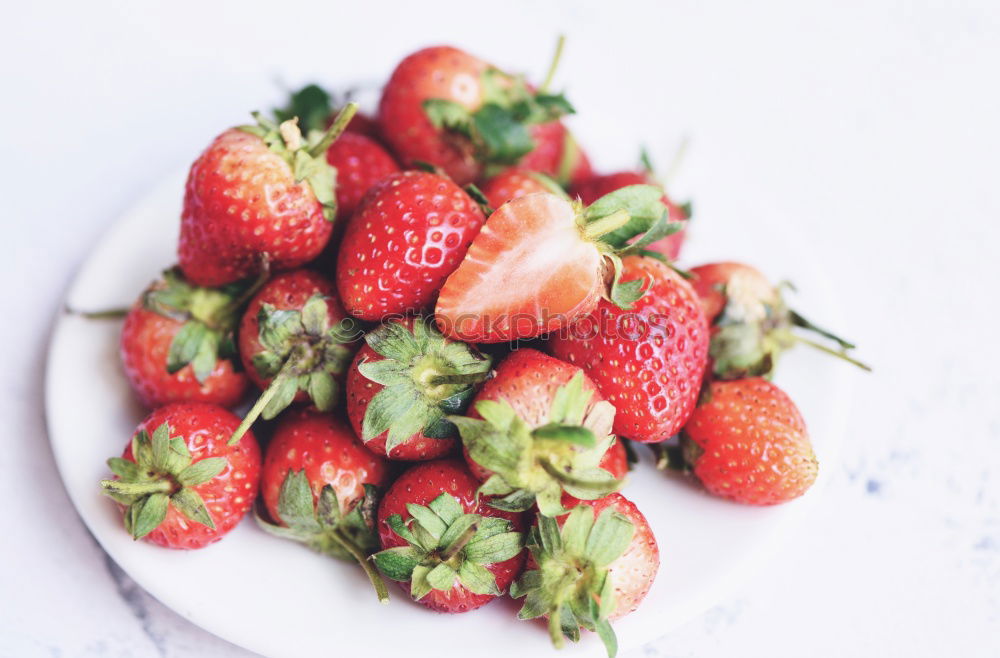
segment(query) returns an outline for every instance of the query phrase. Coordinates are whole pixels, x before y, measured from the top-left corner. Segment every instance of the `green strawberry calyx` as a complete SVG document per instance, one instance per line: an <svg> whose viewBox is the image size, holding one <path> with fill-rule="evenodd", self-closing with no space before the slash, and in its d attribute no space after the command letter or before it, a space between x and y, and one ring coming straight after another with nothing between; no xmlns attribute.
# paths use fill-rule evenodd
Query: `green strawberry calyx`
<svg viewBox="0 0 1000 658"><path fill-rule="evenodd" d="M353 318L345 318L332 326L329 319L327 298L316 293L298 310L276 309L273 305L263 304L258 314L259 338L262 350L252 356L253 366L260 378L272 380L244 418L230 440L230 445L236 443L257 418L262 416L267 420L272 419L292 403L299 390L304 391L319 411L331 411L336 403L340 387L335 376L344 372L350 360L352 351L347 345L357 339L361 332L359 324Z"/></svg>
<svg viewBox="0 0 1000 658"><path fill-rule="evenodd" d="M255 509L255 519L261 528L273 535L302 543L318 553L346 561L353 561L360 565L370 580L380 602L387 603L390 598L385 583L371 564L368 558L379 546L377 534L374 529L374 514L377 503L376 487L364 484L364 495L343 512L333 487L328 484L324 485L316 499L304 470L297 471L289 470L280 488L277 511L281 524L270 523Z"/></svg>
<svg viewBox="0 0 1000 658"><path fill-rule="evenodd" d="M609 657L613 658L617 651L617 641L608 619L617 606L612 578L607 567L625 552L635 533L634 523L612 507L605 508L595 519L593 507L581 504L570 511L561 527L555 519L539 515L537 524L529 531L526 544L537 566L523 573L511 588L511 597L525 599L518 615L520 619L525 620L547 616L550 638L557 648L564 647L564 637L576 642L580 639L580 627L598 633L606 647Z"/></svg>
<svg viewBox="0 0 1000 658"><path fill-rule="evenodd" d="M325 132L313 130L304 138L298 124L298 117L289 118L278 123L258 113L252 113L257 124L241 126L241 130L260 137L271 151L283 158L290 166L297 183L307 183L321 206L324 217L332 222L336 215L336 203L335 192L337 171L326 161L326 151L343 132L357 111L357 103L352 102L345 105Z"/></svg>
<svg viewBox="0 0 1000 658"><path fill-rule="evenodd" d="M816 325L788 307L781 293L782 287L792 287L788 284L776 286L770 295L761 296L758 284L739 273L734 273L726 283L720 284L719 289L726 300L726 305L713 322L713 329L709 350L714 375L720 379L737 379L755 376L772 376L780 354L800 343L834 356L866 371L872 370L869 366L853 358L850 354L855 345ZM808 331L834 343L834 348L801 335L796 329Z"/></svg>
<svg viewBox="0 0 1000 658"><path fill-rule="evenodd" d="M137 540L147 535L162 523L171 505L190 520L215 529L214 522L202 498L195 489L199 485L209 482L225 469L228 461L222 457L209 457L194 462L183 438L171 438L169 425L163 424L154 430L152 437L143 429L133 437L131 447L135 462L116 456L106 462L118 479L101 480L100 484L105 494L126 507L124 517L125 529Z"/></svg>
<svg viewBox="0 0 1000 658"><path fill-rule="evenodd" d="M564 95L532 90L522 77L508 74L494 68L488 68L480 76L480 85L483 91L482 105L473 110L458 102L445 99L428 99L423 102L423 110L434 127L456 137L466 140L478 160L488 165L509 166L517 164L522 157L534 149L536 144L530 133L530 126L556 120L575 111Z"/></svg>
<svg viewBox="0 0 1000 658"><path fill-rule="evenodd" d="M173 374L190 364L198 382L204 384L220 360L232 359L237 356L234 335L242 305L266 280L266 267L258 279L242 281L216 288L199 287L188 283L178 267L163 271L162 280L155 283L143 293L141 300L143 308L182 323L181 327L174 336L169 347L166 368L169 374Z"/></svg>
<svg viewBox="0 0 1000 658"><path fill-rule="evenodd" d="M443 493L426 505L407 504L406 508L411 518L406 521L396 513L385 521L395 533L406 541L408 545L386 549L375 554L373 560L380 571L392 580L411 583L411 597L419 601L433 590L447 592L459 585L476 594L498 596L502 594L491 571L487 567L513 558L524 549L524 534L512 530L511 522L501 518L464 513L461 503L452 495Z"/></svg>
<svg viewBox="0 0 1000 658"><path fill-rule="evenodd" d="M670 221L668 207L662 202L663 190L653 185L630 185L614 191L598 199L585 208L578 208L577 223L584 238L596 242L605 258L610 274L610 283L605 292L605 298L620 308L628 310L644 295L647 282L639 279L622 282L622 256L636 254L666 260L661 254L647 250L646 246L682 229L683 223Z"/></svg>
<svg viewBox="0 0 1000 658"><path fill-rule="evenodd" d="M369 380L383 386L366 407L361 437L365 443L388 431L385 450L387 454L416 435L440 439L449 438L458 434L455 426L447 417L464 411L478 384L490 375L491 360L469 345L462 342L447 340L428 318L418 317L413 320L412 327L395 321L385 323L364 336L368 346L383 358L379 360L362 360L358 365L359 372Z"/></svg>
<svg viewBox="0 0 1000 658"><path fill-rule="evenodd" d="M616 491L623 483L598 465L616 438L610 433L616 410L607 401L598 401L588 412L587 408L593 393L583 388L583 374L580 370L567 384L556 390L546 424L533 428L519 416L507 401L480 400L474 407L482 419L454 416L449 419L456 424L471 459L492 474L479 489L481 495L498 496L489 502L495 508L512 511L524 511L536 503L542 515L555 516L565 512L561 502L563 491L582 500L592 500Z"/></svg>

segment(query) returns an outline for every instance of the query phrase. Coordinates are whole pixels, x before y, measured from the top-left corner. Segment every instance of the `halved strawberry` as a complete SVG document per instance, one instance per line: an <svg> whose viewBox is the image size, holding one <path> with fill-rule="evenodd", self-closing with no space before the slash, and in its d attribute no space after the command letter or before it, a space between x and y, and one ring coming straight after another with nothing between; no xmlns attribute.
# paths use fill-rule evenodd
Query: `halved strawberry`
<svg viewBox="0 0 1000 658"><path fill-rule="evenodd" d="M492 208L497 208L514 199L536 193L550 192L559 195L566 195L557 183L543 173L519 167L511 167L490 178L482 185L481 190Z"/></svg>
<svg viewBox="0 0 1000 658"><path fill-rule="evenodd" d="M638 185L617 190L586 207L550 193L533 194L508 202L496 210L473 241L465 257L442 287L435 311L440 329L448 336L468 342L488 343L530 338L568 326L590 313L603 295L626 310L641 296L641 281L620 282L621 254L636 251L676 229L668 223L666 207L660 201L662 193L657 187ZM643 236L633 244L626 244L637 235Z"/></svg>

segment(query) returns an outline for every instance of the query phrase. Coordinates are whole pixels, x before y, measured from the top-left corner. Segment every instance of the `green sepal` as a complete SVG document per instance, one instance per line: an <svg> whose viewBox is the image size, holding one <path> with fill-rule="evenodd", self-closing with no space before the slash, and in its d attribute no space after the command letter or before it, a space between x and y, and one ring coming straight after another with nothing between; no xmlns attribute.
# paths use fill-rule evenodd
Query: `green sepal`
<svg viewBox="0 0 1000 658"><path fill-rule="evenodd" d="M483 92L483 101L479 108L473 111L454 101L443 99L428 99L423 102L424 112L435 128L461 136L470 143L478 161L488 166L517 164L522 157L534 149L536 144L529 131L529 126L553 121L576 111L563 95L532 91L522 78L506 74L492 67L483 72L480 81Z"/></svg>
<svg viewBox="0 0 1000 658"><path fill-rule="evenodd" d="M427 505L407 504L409 519L405 520L399 515L391 515L386 522L395 533L407 542L406 546L390 548L375 554L372 560L387 578L411 583L411 596L417 601L434 590L449 591L458 584L475 593L501 595L492 573L485 567L514 558L524 548L524 535L511 529L511 523L505 519L464 513L461 503L450 494L442 493Z"/></svg>
<svg viewBox="0 0 1000 658"><path fill-rule="evenodd" d="M614 191L598 199L583 211L583 220L585 224L591 224L620 210L626 210L630 217L628 222L616 229L600 236L601 241L617 249L623 249L627 247L630 240L649 231L657 222L663 219L667 209L662 201L663 191L659 187L650 185L630 185Z"/></svg>
<svg viewBox="0 0 1000 658"><path fill-rule="evenodd" d="M366 344L382 359L361 360L357 369L365 378L384 387L375 394L366 408L362 423L361 439L367 442L387 432L385 451L390 455L395 448L418 435L430 438L445 439L455 436L456 430L445 415L463 412L478 384L489 376L491 359L464 343L446 340L430 319L417 317L410 328L401 322L387 322L365 335Z"/></svg>
<svg viewBox="0 0 1000 658"><path fill-rule="evenodd" d="M190 364L199 383L204 383L214 370L219 360L230 359L236 355L233 338L242 305L250 291L255 289L256 281L246 280L216 288L207 288L190 285L184 278L177 267L164 271L161 281L155 283L143 293L142 304L145 309L183 323L174 336L168 349L166 369L172 375Z"/></svg>
<svg viewBox="0 0 1000 658"><path fill-rule="evenodd" d="M285 107L273 109L273 114L279 123L297 118L302 129L307 134L316 131L324 131L333 114L332 97L328 92L318 85L314 84L309 84L291 94Z"/></svg>
<svg viewBox="0 0 1000 658"><path fill-rule="evenodd" d="M494 474L480 487L479 494L492 497L489 504L499 509L520 511L537 503L541 514L553 516L563 512L561 501L563 491L583 499L595 499L617 490L622 484L598 466L614 440L611 430L615 408L605 401L598 402L587 412L593 392L584 389L582 371L578 371L570 381L556 390L545 424L532 429L506 400L481 400L475 407L482 420L453 415L448 418L457 426L470 459Z"/></svg>
<svg viewBox="0 0 1000 658"><path fill-rule="evenodd" d="M330 411L335 407L339 392L336 376L344 372L353 352L347 345L361 335L357 320L346 318L331 326L329 319L328 299L317 293L309 298L301 309L278 309L270 304L263 304L258 312L258 337L262 349L251 357L252 364L261 379L273 379L262 397L263 403L252 410L267 419L273 419L292 403L299 391L303 391L320 411Z"/></svg>
<svg viewBox="0 0 1000 658"><path fill-rule="evenodd" d="M214 521L195 487L211 481L227 467L227 459L220 457L208 457L194 462L183 438L170 436L170 427L165 423L155 428L151 437L146 430L137 431L131 443L134 462L116 456L108 460L108 466L118 479L102 480L100 484L105 494L126 507L124 518L126 530L136 539L142 538L162 523L171 505L190 520L215 529Z"/></svg>
<svg viewBox="0 0 1000 658"><path fill-rule="evenodd" d="M561 528L555 519L541 515L528 535L527 546L538 567L523 573L511 589L511 597L525 599L518 617L526 620L548 615L551 640L559 648L565 639L578 642L581 628L598 633L611 657L617 650L617 641L607 618L615 611L614 588L608 565L625 552L635 533L634 524L626 517L612 508L605 508L595 519L593 508L586 505L578 505L570 511Z"/></svg>

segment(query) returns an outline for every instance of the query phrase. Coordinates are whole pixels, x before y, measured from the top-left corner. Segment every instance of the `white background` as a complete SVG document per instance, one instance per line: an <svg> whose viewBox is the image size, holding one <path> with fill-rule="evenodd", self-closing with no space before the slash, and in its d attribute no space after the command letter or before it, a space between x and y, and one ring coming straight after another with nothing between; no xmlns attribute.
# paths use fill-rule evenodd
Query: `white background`
<svg viewBox="0 0 1000 658"><path fill-rule="evenodd" d="M631 166L640 142L666 157L685 135L692 145L674 190L695 199L698 221L739 221L743 231L763 216L804 236L834 283L843 313L839 330L857 341L877 373L857 377L843 460L822 497L766 567L715 609L644 649L651 656L996 656L1000 651L1000 347L995 245L1000 235L1000 6L994 3L787 2L334 3L181 2L21 3L6 11L0 40L3 245L3 443L0 484L6 519L0 546L0 656L242 656L246 653L192 626L136 588L98 549L72 509L54 469L45 434L41 393L47 333L73 271L112 220L165 174L187 163L220 130L281 99L280 84L382 79L401 56L421 45L442 42L460 44L508 68L543 72L555 34L566 32L570 43L559 77L581 112L574 124L581 136L604 134L605 151L591 154L602 168Z"/></svg>

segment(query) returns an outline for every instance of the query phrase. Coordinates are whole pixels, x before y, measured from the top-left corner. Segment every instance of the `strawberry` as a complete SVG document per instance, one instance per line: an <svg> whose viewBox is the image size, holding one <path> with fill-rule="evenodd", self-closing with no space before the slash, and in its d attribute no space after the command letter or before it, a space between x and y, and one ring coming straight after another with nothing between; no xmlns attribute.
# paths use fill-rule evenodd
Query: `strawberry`
<svg viewBox="0 0 1000 658"><path fill-rule="evenodd" d="M771 375L781 353L800 342L838 357L865 370L871 370L868 366L852 358L848 352L856 347L851 343L817 326L787 306L782 297L781 286L773 286L760 271L748 265L732 262L719 262L692 268L692 284L700 299L707 318L712 327L710 350L713 376L724 379ZM838 344L834 349L794 332L795 327L811 331Z"/></svg>
<svg viewBox="0 0 1000 658"><path fill-rule="evenodd" d="M474 400L470 417L450 417L460 431L471 471L484 481L480 493L503 496L490 503L495 507L522 512L537 503L540 512L553 517L562 512L561 498L564 491L584 500L598 498L618 489L622 482L602 467L606 458L613 464L619 458L608 450L615 440L610 434L615 409L600 397L594 383L579 369L528 347L514 352L501 363L492 379L485 384Z"/></svg>
<svg viewBox="0 0 1000 658"><path fill-rule="evenodd" d="M327 162L337 170L336 196L338 220L346 221L353 214L365 193L380 180L401 170L395 160L377 141L360 133L346 132L331 145L327 152Z"/></svg>
<svg viewBox="0 0 1000 658"><path fill-rule="evenodd" d="M519 167L543 173L552 177L562 185L567 185L588 179L593 176L591 165L585 153L579 146L572 135L559 120L531 126L530 131L532 138L536 144L535 148L520 160Z"/></svg>
<svg viewBox="0 0 1000 658"><path fill-rule="evenodd" d="M533 91L522 79L502 72L476 57L456 48L443 46L423 49L406 57L396 68L383 90L378 117L381 133L406 165L421 161L440 167L458 183L464 185L478 178L485 165L510 166L537 147L530 128L555 120L574 109L561 95Z"/></svg>
<svg viewBox="0 0 1000 658"><path fill-rule="evenodd" d="M581 628L597 632L611 657L617 653L617 640L610 623L634 611L649 591L659 567L659 549L649 524L635 505L617 492L601 499L579 504L567 514L555 519L540 515L528 535L527 546L531 554L528 568L511 588L512 597L525 599L518 616L522 619L548 618L550 638L557 648L564 646L564 637L574 642L579 640Z"/></svg>
<svg viewBox="0 0 1000 658"><path fill-rule="evenodd" d="M643 184L659 186L654 176L648 171L625 171L582 179L571 186L570 193L578 197L585 203L591 203L600 197L627 186ZM686 232L682 229L648 245L646 249L663 255L670 260L676 260L679 256ZM668 208L670 221L685 224L690 217L690 204L677 205L664 193L662 197L663 204Z"/></svg>
<svg viewBox="0 0 1000 658"><path fill-rule="evenodd" d="M687 466L710 493L741 503L753 505L771 505L786 502L802 495L816 480L818 466L802 416L792 400L777 386L762 378L755 377L741 380L712 382L685 426L681 438L682 450Z"/></svg>
<svg viewBox="0 0 1000 658"><path fill-rule="evenodd" d="M522 515L495 509L477 494L478 482L459 460L438 460L414 466L400 477L385 494L378 510L378 527L383 550L374 556L374 562L387 577L404 583L414 600L438 612L459 613L474 610L502 595L521 570L524 564Z"/></svg>
<svg viewBox="0 0 1000 658"><path fill-rule="evenodd" d="M552 336L549 345L554 356L581 367L594 381L603 395L617 410L614 427L615 434L640 442L655 443L668 439L680 429L694 408L706 366L709 336L707 324L695 293L689 284L668 266L655 259L639 256L629 256L623 260L624 277L642 279L644 294L627 313L604 299L590 316L568 330Z"/></svg>
<svg viewBox="0 0 1000 658"><path fill-rule="evenodd" d="M236 354L233 335L241 303L248 291L247 286L234 284L218 289L191 286L176 267L163 273L163 278L150 286L126 315L120 342L120 353L127 379L143 404L154 408L173 402L208 402L228 407L238 404L244 396L248 383L245 374L237 370L234 360Z"/></svg>
<svg viewBox="0 0 1000 658"><path fill-rule="evenodd" d="M336 175L323 156L356 110L356 105L349 105L326 134L304 141L294 119L277 124L257 115L257 125L234 128L223 133L203 152L191 167L186 186L178 251L180 267L191 282L199 285L216 286L237 281L268 267L279 270L298 267L317 257L330 237L336 209L334 194Z"/></svg>
<svg viewBox="0 0 1000 658"><path fill-rule="evenodd" d="M631 253L670 231L665 207L660 202L661 191L653 186L630 186L603 197L586 208L554 194L534 194L512 200L497 209L472 243L463 261L445 282L437 301L436 317L444 334L468 342L488 343L530 338L571 325L591 312L603 295L626 309L639 297L640 281L622 283L620 254ZM625 243L641 233L643 237L630 247Z"/></svg>
<svg viewBox="0 0 1000 658"><path fill-rule="evenodd" d="M241 358L249 376L263 392L245 417L234 437L233 442L260 416L270 420L294 402L311 401L319 411L330 411L337 402L344 373L354 351L350 345L362 335L357 323L345 315L331 281L313 271L300 269L275 276L263 286L250 302L241 320L238 341Z"/></svg>
<svg viewBox="0 0 1000 658"><path fill-rule="evenodd" d="M258 516L259 525L272 534L301 542L317 552L344 560L355 561L366 571L381 600L389 600L385 585L366 557L379 548L374 526L376 488L386 485L390 471L385 460L365 449L347 424L327 414L301 408L284 415L274 433L265 456L261 479L261 497L270 516L278 525L271 524Z"/></svg>
<svg viewBox="0 0 1000 658"><path fill-rule="evenodd" d="M370 190L347 226L338 256L337 285L348 312L365 321L379 321L389 316L421 311L430 306L439 288L458 265L485 220L483 213L475 201L452 181L432 173L417 171L407 171L386 177Z"/></svg>
<svg viewBox="0 0 1000 658"><path fill-rule="evenodd" d="M544 174L521 167L511 167L490 178L483 185L481 189L491 208L498 208L507 202L530 194L548 192L560 195L566 195L554 181Z"/></svg>
<svg viewBox="0 0 1000 658"><path fill-rule="evenodd" d="M454 451L456 429L445 417L449 414L463 412L476 386L489 375L491 361L467 344L445 339L431 323L422 318L404 320L387 322L364 336L366 342L356 355L347 376L348 415L355 430L370 450L394 459L425 460L437 458Z"/></svg>
<svg viewBox="0 0 1000 658"><path fill-rule="evenodd" d="M124 507L125 529L136 539L144 538L166 548L197 549L219 540L237 525L250 507L257 493L261 460L256 440L251 433L236 445L227 444L228 439L239 424L239 418L225 408L202 402L169 404L154 411L140 424L121 457L108 459L108 466L117 478L100 482L104 492Z"/></svg>

